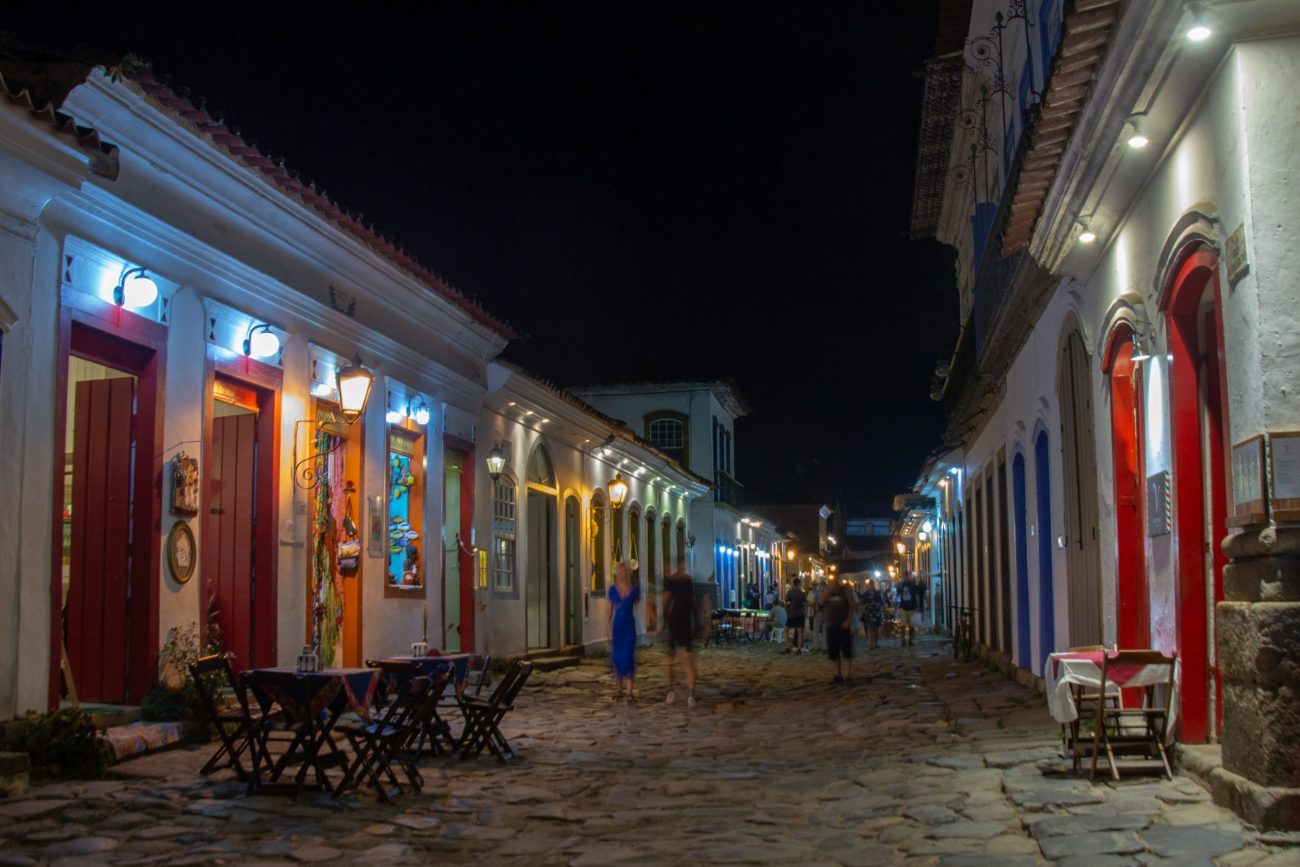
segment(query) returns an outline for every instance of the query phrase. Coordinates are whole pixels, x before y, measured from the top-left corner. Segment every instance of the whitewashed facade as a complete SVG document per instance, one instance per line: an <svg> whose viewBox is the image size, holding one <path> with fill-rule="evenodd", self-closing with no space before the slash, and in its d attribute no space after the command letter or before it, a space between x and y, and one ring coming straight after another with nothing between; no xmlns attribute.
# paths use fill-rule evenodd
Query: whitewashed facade
<svg viewBox="0 0 1300 867"><path fill-rule="evenodd" d="M1005 664L1040 678L1049 651L1094 643L1176 651L1181 665L1180 740L1223 742L1216 795L1261 825L1300 825L1300 772L1294 666L1296 624L1300 621L1300 579L1292 558L1300 514L1276 484L1285 482L1288 433L1300 429L1300 404L1291 392L1300 376L1300 340L1291 272L1300 257L1294 238L1297 140L1300 5L1265 1L1189 6L1176 2L1063 4L1027 3L1032 30L1026 41L1023 18L1007 25L1001 65L984 65L975 50L1017 4L974 2L962 53L931 61L931 73L960 74L960 103L949 108L951 149L944 169L942 207L931 231L959 251L957 280L966 327L936 386L949 403L948 451L925 467L916 491L933 497L937 539L959 602L976 607L977 640ZM986 109L1008 98L1013 129L984 139L979 136L981 96L994 94ZM1029 60L1024 45L1051 47ZM931 120L942 111L938 98L926 108Z"/></svg>
<svg viewBox="0 0 1300 867"><path fill-rule="evenodd" d="M425 542L472 532L472 512L443 514L446 456L471 469L489 362L504 346L510 332L379 237L144 71L92 68L55 108L9 75L0 114L0 466L8 494L0 500L0 719L58 704L67 686L60 661L66 652L82 701L135 704L157 677L158 651L172 629L218 617L241 665L289 664L331 617L340 630L320 650L339 664L402 651L426 632L432 645L455 648L462 636L459 596L443 586L472 576L471 559L448 561L438 541L425 558ZM409 465L400 493L420 492L405 521L397 577L388 552L393 493L390 443L395 431L422 456ZM334 371L358 353L375 378L366 412L351 425L337 415ZM198 508L181 512L172 498L171 469L181 452L198 461ZM145 267L160 294L144 307L115 303L115 289L129 268ZM356 569L344 577L338 546L318 544L318 531L340 532L348 505L359 543ZM265 357L250 356L243 345L255 324L275 335L279 346ZM322 420L339 445L337 466L313 460ZM319 511L308 471L331 473L336 499ZM63 131L65 116L90 129L109 146L88 148ZM319 549L335 557L329 583L314 578L313 555ZM314 613L327 586L347 610ZM84 598L93 571L97 596Z"/></svg>
<svg viewBox="0 0 1300 867"><path fill-rule="evenodd" d="M638 629L643 635L657 631L664 577L674 571L678 560L695 561L693 519L696 503L709 501L709 481L684 469L620 422L597 411L570 394L501 362L489 366L490 392L483 407L478 444L480 466L497 447L507 460L498 480L477 487L477 546L486 553L487 572L480 594L481 652L503 654L604 644L608 637L608 591L617 561L629 560L646 603L638 609ZM610 482L620 476L629 489L621 508L611 508Z"/></svg>

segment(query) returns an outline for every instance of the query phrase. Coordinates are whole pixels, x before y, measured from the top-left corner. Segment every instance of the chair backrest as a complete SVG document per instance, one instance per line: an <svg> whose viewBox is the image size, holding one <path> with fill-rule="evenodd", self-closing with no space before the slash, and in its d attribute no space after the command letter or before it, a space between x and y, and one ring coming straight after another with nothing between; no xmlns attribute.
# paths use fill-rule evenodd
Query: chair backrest
<svg viewBox="0 0 1300 867"><path fill-rule="evenodd" d="M228 656L220 653L200 657L189 669L204 709L214 721L220 712L216 694L223 688L230 689L238 701L242 711L247 716L249 711L246 693L231 667Z"/></svg>
<svg viewBox="0 0 1300 867"><path fill-rule="evenodd" d="M488 700L495 705L503 703L505 697L513 687L514 682L520 675L524 662L517 660L511 666L493 690ZM526 663L530 668L532 663Z"/></svg>
<svg viewBox="0 0 1300 867"><path fill-rule="evenodd" d="M1148 665L1167 666L1167 677L1163 685L1165 688L1163 698L1165 711L1168 712L1172 698L1175 675L1176 652L1170 656L1155 650L1141 649L1139 650L1122 650L1103 654L1102 683L1105 684L1110 676L1110 669L1117 666ZM1158 684L1151 684L1152 688Z"/></svg>
<svg viewBox="0 0 1300 867"><path fill-rule="evenodd" d="M487 682L490 670L491 656L487 654L481 658L478 677L473 688L473 695L480 695ZM471 662L477 661L476 659L472 659Z"/></svg>
<svg viewBox="0 0 1300 867"><path fill-rule="evenodd" d="M517 671L516 676L499 704L506 707L510 707L532 673L534 666L532 662L522 661L516 664Z"/></svg>
<svg viewBox="0 0 1300 867"><path fill-rule="evenodd" d="M389 728L402 729L410 725L413 720L418 719L418 713L423 709L432 688L433 682L428 676L416 676L400 688L396 696L385 708L383 715L377 721L381 730Z"/></svg>

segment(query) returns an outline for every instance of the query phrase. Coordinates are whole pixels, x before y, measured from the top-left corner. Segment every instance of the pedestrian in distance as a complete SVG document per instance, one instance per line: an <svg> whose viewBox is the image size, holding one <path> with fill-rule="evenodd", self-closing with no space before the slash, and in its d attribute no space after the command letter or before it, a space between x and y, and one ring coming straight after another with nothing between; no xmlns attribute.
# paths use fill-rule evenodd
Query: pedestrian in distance
<svg viewBox="0 0 1300 867"><path fill-rule="evenodd" d="M881 631L885 617L885 598L872 579L867 579L865 588L861 596L862 611L861 615L870 649L878 649Z"/></svg>
<svg viewBox="0 0 1300 867"><path fill-rule="evenodd" d="M803 635L804 631L807 599L806 595L800 587L800 578L793 578L791 589L787 593L785 602L787 611L786 628L787 638L791 640L782 652L788 654L794 649L794 653L802 653Z"/></svg>
<svg viewBox="0 0 1300 867"><path fill-rule="evenodd" d="M641 597L639 584L632 583L630 566L627 561L621 561L614 567L615 582L608 590L609 613L608 634L612 666L614 671L616 689L614 701L625 700L629 704L635 703L634 677L635 673L636 622L635 607Z"/></svg>
<svg viewBox="0 0 1300 867"><path fill-rule="evenodd" d="M695 601L694 583L687 570L687 564L684 558L678 561L676 571L665 579L662 603L669 634L667 665L667 692L665 703L672 705L675 701L674 682L674 661L680 661L685 666L687 691L686 707L694 707L696 703L695 693L696 669L693 649Z"/></svg>
<svg viewBox="0 0 1300 867"><path fill-rule="evenodd" d="M897 591L898 598L900 646L913 646L916 632L922 622L925 609L924 589L910 573L898 586Z"/></svg>
<svg viewBox="0 0 1300 867"><path fill-rule="evenodd" d="M851 677L851 668L853 637L853 623L854 601L848 587L842 583L829 583L823 595L823 607L825 622L825 642L828 656L835 671L832 684L847 683Z"/></svg>
<svg viewBox="0 0 1300 867"><path fill-rule="evenodd" d="M814 582L811 603L813 613L812 632L812 652L817 652L825 649L825 614L824 610L825 596L828 585L828 581L823 580Z"/></svg>

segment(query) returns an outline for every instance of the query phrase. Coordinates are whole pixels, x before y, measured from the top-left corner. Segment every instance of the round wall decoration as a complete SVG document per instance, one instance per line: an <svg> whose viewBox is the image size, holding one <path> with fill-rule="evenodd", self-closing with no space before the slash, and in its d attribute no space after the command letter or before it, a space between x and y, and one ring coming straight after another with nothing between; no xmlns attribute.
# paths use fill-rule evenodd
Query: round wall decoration
<svg viewBox="0 0 1300 867"><path fill-rule="evenodd" d="M185 583L193 574L197 557L196 542L192 531L186 521L176 521L170 531L167 543L167 559L173 578L179 583Z"/></svg>

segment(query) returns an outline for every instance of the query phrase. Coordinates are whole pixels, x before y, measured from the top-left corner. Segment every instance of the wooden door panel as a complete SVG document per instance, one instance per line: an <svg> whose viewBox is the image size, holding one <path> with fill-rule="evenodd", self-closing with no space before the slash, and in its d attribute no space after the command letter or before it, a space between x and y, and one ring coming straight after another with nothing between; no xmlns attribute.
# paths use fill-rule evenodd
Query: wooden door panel
<svg viewBox="0 0 1300 867"><path fill-rule="evenodd" d="M127 649L129 634L128 590L130 558L133 380L124 378L80 382L75 385L73 514L71 579L67 607L68 654L81 700L121 702L126 700Z"/></svg>
<svg viewBox="0 0 1300 867"><path fill-rule="evenodd" d="M256 615L253 603L253 536L255 527L254 494L256 444L256 415L242 414L213 419L208 521L207 568L211 570L207 583L218 610L217 622L220 627L224 649L235 654L237 666L249 666L257 662L253 652L254 619Z"/></svg>

